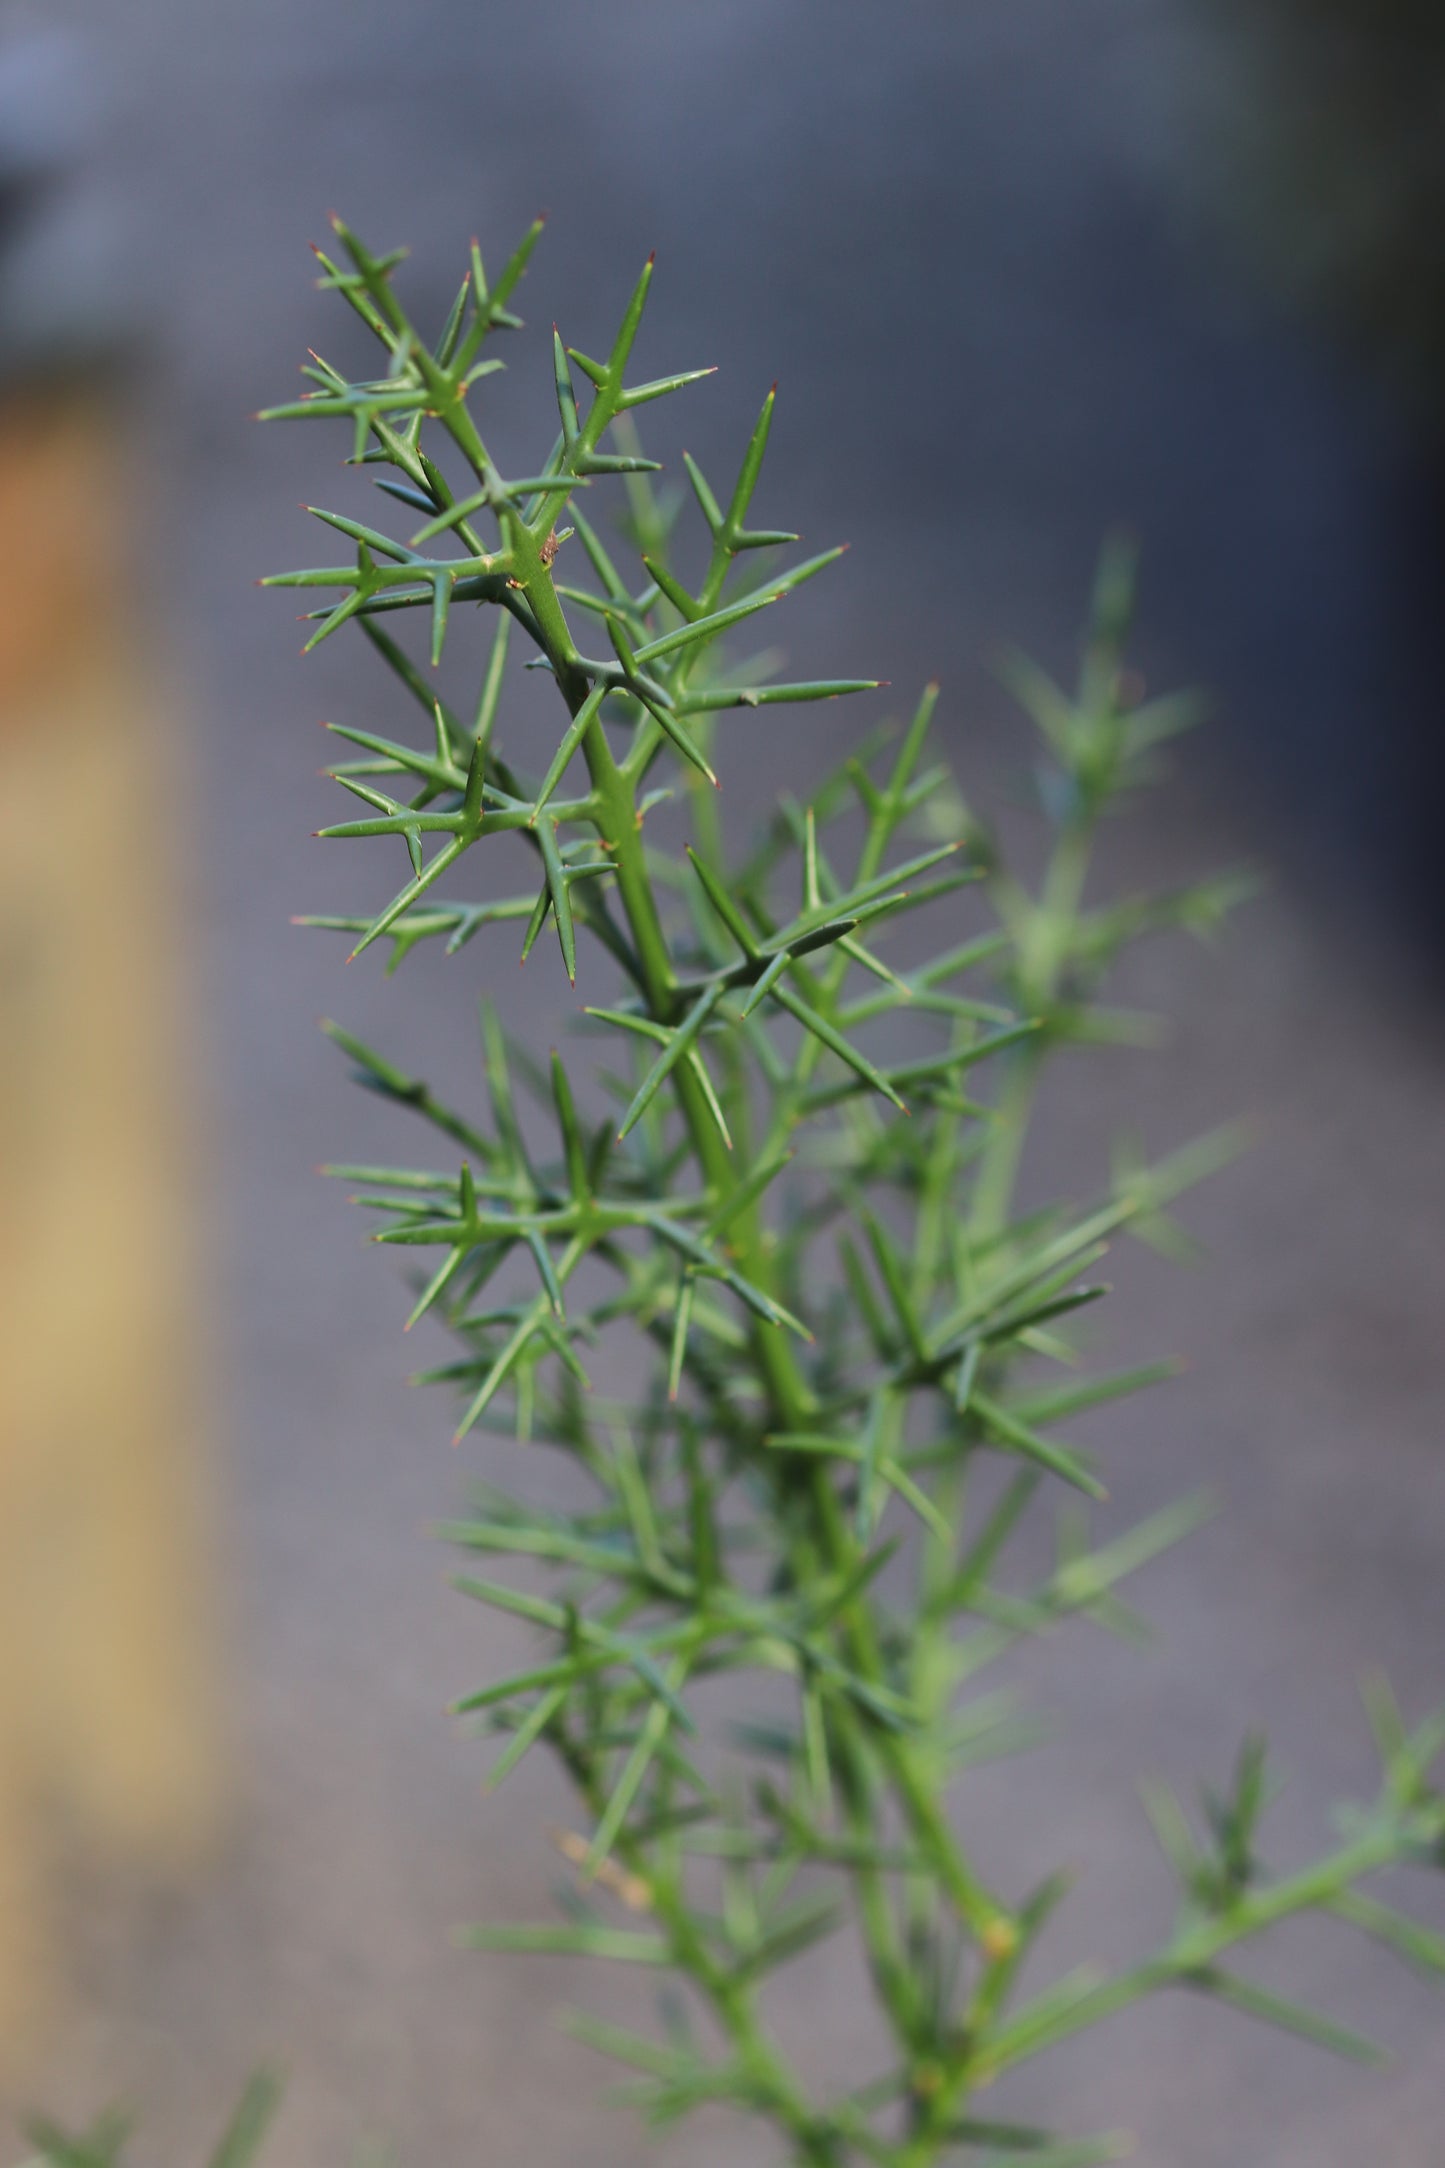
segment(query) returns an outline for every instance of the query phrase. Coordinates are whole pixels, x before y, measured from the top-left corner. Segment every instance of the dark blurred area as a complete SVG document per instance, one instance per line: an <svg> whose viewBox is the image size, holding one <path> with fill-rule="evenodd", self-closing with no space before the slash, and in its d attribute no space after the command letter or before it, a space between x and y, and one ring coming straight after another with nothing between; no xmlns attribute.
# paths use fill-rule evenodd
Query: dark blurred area
<svg viewBox="0 0 1445 2168"><path fill-rule="evenodd" d="M224 1470L210 1545L157 1497L157 1561L183 1550L233 1623L219 1665L170 1682L166 1707L224 1718L228 1832L204 1871L129 1873L68 1853L48 1922L70 2004L7 2093L78 2116L129 2099L158 2159L196 2151L253 2063L279 2058L293 2073L277 2168L394 2136L402 2158L632 2162L637 2133L594 2107L600 2070L549 2026L555 2004L609 1992L579 1969L465 1956L447 1938L459 1920L545 1913L561 1790L530 1771L484 1806L479 1757L441 1712L497 1660L423 1532L457 1497L442 1410L404 1391L399 1292L312 1166L407 1149L315 1036L319 1013L471 1090L476 989L485 975L541 1044L571 1000L561 978L479 945L448 966L418 956L394 982L288 918L353 905L355 868L307 838L330 810L315 719L383 720L386 689L343 638L302 666L289 606L251 587L257 573L315 559L298 498L326 503L344 448L245 418L292 391L304 350L347 335L306 251L333 206L376 248L411 243L410 292L440 324L474 231L495 260L540 208L551 212L495 404L503 461L545 448L555 425L542 326L595 350L649 248L659 252L646 362L721 367L655 435L724 472L772 378L781 382L764 514L852 552L788 607L797 669L944 681L948 737L967 789L992 803L1014 794L1028 750L989 665L1006 640L1068 671L1101 534L1124 524L1143 546L1138 663L1150 685L1201 682L1216 712L1168 791L1120 830L1107 874L1122 887L1261 857L1278 877L1216 954L1150 951L1127 990L1178 1019L1168 1051L1080 1067L1057 1097L1043 1177L1087 1193L1123 1119L1162 1145L1243 1109L1264 1117L1266 1145L1193 1208L1212 1258L1183 1276L1121 1257L1110 1354L1186 1352L1191 1377L1101 1434L1121 1521L1206 1481L1229 1510L1139 1591L1163 1632L1153 1656L1086 1641L1036 1653L1025 1681L1062 1719L1043 1761L981 1776L960 1804L997 1874L1023 1882L1068 1855L1088 1868L1058 1935L1063 1958L1124 1953L1159 1929L1167 1897L1132 1785L1141 1772L1221 1775L1247 1723L1267 1721L1296 1777L1279 1810L1283 1849L1318 1836L1318 1801L1370 1782L1354 1681L1382 1661L1415 1711L1445 1697L1440 959L1441 385L1444 31L1423 7L1214 0L1012 0L1008 6L808 0L498 6L491 0L257 0L240 10L156 0L52 0L0 16L0 362L12 402L61 381L83 385L110 539L61 554L72 627L118 596L139 678L186 691L141 803L102 791L119 837L93 910L120 928L110 984L175 945L166 1069L204 1075L183 1228L153 1240L204 1251L171 1302L172 1338L219 1348L204 1421L172 1419L184 1449L218 1431ZM1185 2168L1268 2154L1272 2168L1435 2167L1445 2096L1445 2005L1354 1946L1307 1933L1265 1971L1395 2042L1400 2069L1366 2077L1192 2004L1166 2004L1029 2073L1026 2111L1139 2130L1145 2159ZM864 2016L846 1985L802 1968L789 2020L828 2068L860 2055ZM769 760L726 780L738 820L833 749L833 720L774 734ZM748 2130L704 2121L658 2156L690 2166L760 2158ZM66 1366L99 1375L84 1293L57 1298ZM124 884L160 839L169 871L143 938ZM19 514L0 546L23 566L33 530ZM86 1708L66 1719L86 1761Z"/></svg>
<svg viewBox="0 0 1445 2168"><path fill-rule="evenodd" d="M1327 316L1402 402L1415 426L1438 444L1444 412L1440 388L1445 369L1445 263L1436 239L1445 210L1445 164L1439 127L1440 85L1445 63L1445 22L1427 0L1381 0L1367 8L1353 0L1205 0L1209 18L1223 31L1218 48L1228 67L1226 94L1215 101L1214 185L1258 271L1292 304Z"/></svg>

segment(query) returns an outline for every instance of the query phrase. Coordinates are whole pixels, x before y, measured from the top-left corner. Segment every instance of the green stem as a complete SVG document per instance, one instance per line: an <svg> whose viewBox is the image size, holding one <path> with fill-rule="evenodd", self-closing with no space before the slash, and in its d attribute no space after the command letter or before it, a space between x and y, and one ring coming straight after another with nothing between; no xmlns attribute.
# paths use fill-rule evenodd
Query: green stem
<svg viewBox="0 0 1445 2168"><path fill-rule="evenodd" d="M1054 844L1038 900L1029 908L1019 935L1019 969L1024 1012L1045 1018L1058 999L1093 850L1095 826L1088 814L1075 814L1065 823ZM969 1226L976 1240L1000 1235L1008 1220L1046 1048L1044 1034L1005 1055L1007 1066L973 1193Z"/></svg>
<svg viewBox="0 0 1445 2168"><path fill-rule="evenodd" d="M1165 1950L1112 1979L1105 1980L1041 2022L1025 2007L1010 2024L996 2033L985 2051L988 2077L1125 2008L1161 1986L1184 1983L1205 1971L1221 1954L1293 1915L1325 1906L1361 1878L1397 1861L1401 1851L1401 1829L1383 1820L1340 1851L1272 1885L1247 1893L1229 1913L1185 1927Z"/></svg>
<svg viewBox="0 0 1445 2168"><path fill-rule="evenodd" d="M650 1908L667 1938L673 1965L692 1981L711 2007L759 2103L765 2105L794 2142L797 2159L811 2168L840 2168L838 2147L785 2063L769 2043L757 2019L754 1991L713 1958L696 1926L679 1873L666 1871L659 1860L622 1830L612 1848L620 1862L647 1890ZM578 1744L559 1734L558 1743L570 1773L595 1819L603 1811L606 1796L593 1760Z"/></svg>
<svg viewBox="0 0 1445 2168"><path fill-rule="evenodd" d="M646 864L631 786L615 761L599 720L592 723L582 744L597 806L599 832L614 858L620 896L642 970L650 1006L660 1022L674 1021L676 980ZM961 1852L909 1739L882 1732L873 1741L909 1823L933 1863L939 1883L993 1961L1001 1961L1013 1948L1014 1932L1007 1913L976 1878ZM841 1576L856 1563L857 1547L826 1469L811 1460L804 1473L812 1525L794 1536L794 1571L803 1586L821 1571ZM784 1330L758 1321L752 1328L752 1345L769 1397L772 1424L781 1429L806 1429L814 1403ZM722 1199L736 1186L732 1158L718 1134L698 1084L683 1064L672 1077L696 1155L711 1190ZM872 1615L859 1599L849 1606L843 1620L850 1658L865 1679L882 1685L886 1676ZM761 1287L770 1289L772 1269L755 1208L741 1215L731 1231L741 1269Z"/></svg>
<svg viewBox="0 0 1445 2168"><path fill-rule="evenodd" d="M645 859L631 773L618 766L599 718L582 739L599 834L612 859L650 1010L660 1023L675 1022L677 981ZM1015 1946L1016 1931L1006 1909L982 1886L965 1859L910 1739L882 1731L868 1738L941 1889L981 1944L986 1968L1005 1962ZM842 1576L856 1563L857 1546L824 1466L811 1460L801 1474L809 1510L804 1526L789 1514L793 1572L802 1587L821 1573ZM576 716L589 690L549 571L519 520L509 536L518 567L517 578L530 603L569 712ZM784 1329L757 1322L750 1328L753 1351L768 1395L771 1425L783 1429L806 1429L814 1404ZM700 1087L686 1064L678 1064L671 1078L699 1165L710 1189L721 1200L736 1186L732 1157L717 1131ZM872 1612L861 1597L849 1605L841 1619L850 1660L870 1684L887 1683ZM773 1274L756 1204L736 1220L730 1234L742 1271L770 1291ZM864 848L865 872L877 870L896 812L871 822ZM865 1936L879 1924L871 1897L860 1889Z"/></svg>

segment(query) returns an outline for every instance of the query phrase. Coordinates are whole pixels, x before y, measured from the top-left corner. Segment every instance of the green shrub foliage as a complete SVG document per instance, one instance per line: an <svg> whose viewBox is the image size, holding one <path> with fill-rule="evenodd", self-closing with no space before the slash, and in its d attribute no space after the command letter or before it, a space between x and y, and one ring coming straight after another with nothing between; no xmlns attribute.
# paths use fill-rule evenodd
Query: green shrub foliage
<svg viewBox="0 0 1445 2168"><path fill-rule="evenodd" d="M965 1835L960 1773L1027 1743L1028 1728L989 1672L1015 1644L1077 1614L1128 1631L1119 1584L1196 1521L1197 1501L1096 1539L1097 1460L1069 1437L1071 1418L1160 1380L1169 1365L1098 1377L1079 1367L1078 1315L1106 1291L1094 1274L1122 1230L1170 1245L1170 1201L1234 1149L1226 1133L1151 1165L1131 1158L1090 1203L1020 1211L1015 1192L1043 1066L1062 1045L1138 1037L1139 1021L1097 999L1121 949L1159 927L1213 928L1242 883L1100 903L1087 895L1098 822L1192 716L1185 700L1135 698L1120 660L1131 600L1127 553L1105 553L1078 685L1068 693L1020 659L1009 675L1035 730L1048 851L1035 881L1014 874L929 746L933 686L896 736L876 731L739 851L724 840L716 789L738 712L868 695L865 680L784 681L731 648L839 552L796 557L793 535L751 523L775 402L770 392L727 488L682 455L687 489L658 489L635 417L707 371L634 381L631 362L653 272L645 266L604 359L552 342L559 431L530 474L506 480L486 447L483 392L539 227L490 285L478 252L436 340L421 336L400 300L394 270L340 224L322 277L377 341L377 374L357 381L313 358L306 395L273 415L339 423L408 537L323 510L344 561L270 582L317 595L308 648L351 626L395 680L393 734L333 725L351 755L332 770L355 814L323 832L394 860L403 884L380 912L322 920L399 961L426 942L487 976L549 939L587 996L575 1043L539 1064L483 998L478 1095L455 1110L413 1072L330 1026L365 1082L430 1133L426 1165L337 1167L417 1274L412 1316L441 1319L456 1353L425 1376L458 1396L458 1429L502 1476L446 1534L469 1558L459 1589L534 1630L535 1653L460 1703L496 1739L495 1784L535 1750L558 1757L579 1801L558 1916L471 1930L482 1949L578 1954L645 1969L664 1984L654 2031L575 2015L572 2028L625 2071L624 2093L656 2124L722 2101L771 2125L779 2156L821 2168L1026 2158L1041 2168L1113 2158L1117 2138L1060 2137L1000 2120L985 2090L1006 2071L1163 1987L1194 1989L1351 2056L1375 2050L1331 2021L1250 1984L1245 1945L1299 1911L1328 1910L1438 1970L1445 1942L1358 1888L1395 1862L1438 1865L1445 1811L1427 1776L1443 1727L1405 1730L1382 1689L1370 1703L1384 1771L1376 1798L1342 1818L1338 1848L1281 1876L1264 1866L1259 1827L1272 1789L1257 1741L1195 1819L1159 1788L1148 1803L1180 1892L1164 1944L1121 1973L1020 1974L1066 1888L1057 1874L1024 1893L997 1887ZM780 2048L771 1983L803 1951L837 1933L856 1937L877 2006L878 2063L845 2090L822 2091ZM507 730L518 651L556 687L556 728ZM1031 1586L1012 1565L1020 1522L1057 1512L1055 1562ZM480 610L495 629L478 686L456 690L456 626ZM570 1463L566 1506L527 1498L536 1454Z"/></svg>

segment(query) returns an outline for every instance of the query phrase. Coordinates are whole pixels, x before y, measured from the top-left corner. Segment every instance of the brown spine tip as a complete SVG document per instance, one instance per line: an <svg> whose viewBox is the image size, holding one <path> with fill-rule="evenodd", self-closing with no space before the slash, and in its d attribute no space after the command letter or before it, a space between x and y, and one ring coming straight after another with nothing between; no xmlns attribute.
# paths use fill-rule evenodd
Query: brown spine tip
<svg viewBox="0 0 1445 2168"><path fill-rule="evenodd" d="M649 269L655 264L656 251L654 250L649 252L646 264Z"/></svg>
<svg viewBox="0 0 1445 2168"><path fill-rule="evenodd" d="M925 688L925 693L930 694L936 697L939 693L941 689L940 681L936 678L929 681Z"/></svg>

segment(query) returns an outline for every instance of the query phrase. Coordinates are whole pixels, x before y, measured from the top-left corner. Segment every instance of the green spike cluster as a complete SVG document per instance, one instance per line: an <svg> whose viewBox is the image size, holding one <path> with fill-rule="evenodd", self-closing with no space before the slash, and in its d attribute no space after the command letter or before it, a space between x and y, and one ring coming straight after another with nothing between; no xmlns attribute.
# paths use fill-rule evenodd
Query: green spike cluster
<svg viewBox="0 0 1445 2168"><path fill-rule="evenodd" d="M108 2112L83 2132L69 2132L47 2118L33 2118L24 2132L34 2150L33 2158L56 2168L124 2168L131 2125L130 2117L122 2113ZM262 2069L251 2077L207 2160L206 2168L250 2168L260 2149L279 2104L281 2087L274 2073Z"/></svg>
<svg viewBox="0 0 1445 2168"><path fill-rule="evenodd" d="M656 2124L719 2101L771 2123L788 2158L820 2168L1028 2158L1041 2168L1116 2158L1116 2140L1063 2140L980 2111L976 2097L1000 2073L1160 1985L1188 1986L1350 2053L1353 2036L1254 1987L1231 1968L1235 1949L1297 1911L1325 1909L1439 1971L1445 1943L1356 1889L1377 1867L1441 1859L1445 1806L1427 1778L1441 1726L1410 1736L1376 1696L1385 1783L1330 1855L1277 1879L1259 1861L1265 1758L1253 1742L1199 1838L1164 1791L1149 1806L1181 1883L1179 1920L1162 1949L1128 1972L1042 1982L1034 1951L1065 1884L1005 1894L968 1841L964 1771L1028 1743L1033 1728L982 1675L1020 1641L1073 1616L1135 1634L1120 1584L1198 1520L1197 1500L1095 1542L1084 1503L1104 1499L1098 1456L1063 1427L1168 1373L1078 1374L1097 1264L1121 1231L1176 1245L1171 1202L1238 1147L1228 1131L1151 1165L1126 1154L1094 1202L1021 1213L1014 1199L1041 1069L1060 1044L1139 1037L1141 1024L1097 998L1121 948L1163 925L1208 933L1249 885L1235 875L1183 894L1098 903L1087 894L1097 824L1193 715L1188 702L1136 699L1121 663L1132 585L1127 551L1106 553L1077 689L1013 660L1007 676L1037 729L1048 856L1036 885L1012 873L928 745L934 686L891 748L877 735L774 816L746 855L724 843L714 789L731 711L865 692L866 679L775 682L770 665L727 663L723 640L836 558L777 559L797 538L750 522L775 406L768 393L726 502L684 454L702 533L674 541L678 502L657 493L632 414L709 372L627 381L653 270L648 260L605 360L552 342L559 434L536 470L507 481L486 449L477 396L538 228L489 288L479 253L435 344L413 327L382 258L340 225L323 274L381 343L380 373L357 382L316 361L309 394L273 415L343 420L355 460L421 521L405 543L338 513L316 515L355 544L355 561L270 582L331 589L308 648L354 620L410 699L415 733L337 732L364 757L332 771L367 810L324 835L403 840L408 877L383 911L317 920L403 956L430 939L453 953L518 921L526 955L551 919L569 977L597 990L577 1024L599 1053L535 1062L484 1002L480 1098L464 1111L332 1026L363 1082L431 1125L440 1165L341 1168L391 1247L422 1253L410 1317L446 1327L454 1352L421 1375L459 1393L459 1426L570 1461L582 1502L542 1509L520 1488L485 1488L447 1538L495 1567L457 1587L536 1630L535 1656L458 1704L499 1741L494 1782L537 1748L558 1756L580 1803L559 1922L473 1930L479 1947L594 1956L663 1971L679 1984L652 2034L576 2017L572 2030L629 2074L622 2091ZM852 2088L820 2095L785 2058L769 2024L771 1980L806 1947L843 1930L861 1941L878 2006L878 2069ZM557 733L502 739L516 629L559 695ZM698 1689L720 1674L768 1675L767 1709L722 1751L699 1717ZM1031 1586L1012 1564L1017 1527L1053 1491L1060 1518L1054 1567ZM497 629L475 698L455 692L455 629L462 609L489 608ZM572 500L612 476L626 493L617 543ZM624 1402L591 1387L600 1352L630 1343L636 1391ZM434 892L465 857L482 902Z"/></svg>

